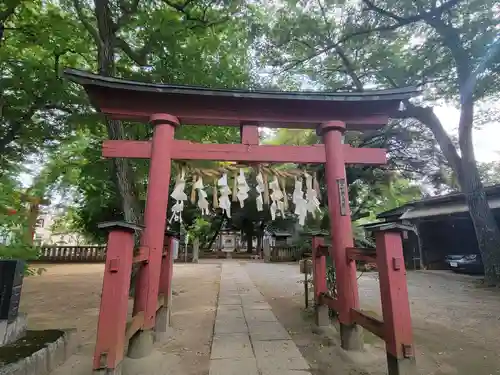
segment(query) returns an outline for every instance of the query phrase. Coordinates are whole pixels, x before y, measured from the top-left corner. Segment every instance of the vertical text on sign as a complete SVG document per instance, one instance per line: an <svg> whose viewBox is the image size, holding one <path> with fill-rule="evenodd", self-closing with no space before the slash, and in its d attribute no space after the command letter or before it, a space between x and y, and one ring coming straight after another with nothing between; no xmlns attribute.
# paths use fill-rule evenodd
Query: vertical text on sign
<svg viewBox="0 0 500 375"><path fill-rule="evenodd" d="M347 214L346 210L347 212L346 205L347 207L346 198L346 183L344 178L340 178L342 179L337 179L337 183L339 192L339 200L340 212L341 216L346 216Z"/></svg>

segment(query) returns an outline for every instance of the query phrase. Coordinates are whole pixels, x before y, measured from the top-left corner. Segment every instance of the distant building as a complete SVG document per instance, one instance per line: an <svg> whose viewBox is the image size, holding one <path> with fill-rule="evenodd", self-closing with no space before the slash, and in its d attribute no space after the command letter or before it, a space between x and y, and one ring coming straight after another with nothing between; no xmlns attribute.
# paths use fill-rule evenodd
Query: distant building
<svg viewBox="0 0 500 375"><path fill-rule="evenodd" d="M51 213L43 213L37 217L34 239L34 245L46 245L69 246L75 246L86 245L88 244L84 236L75 232L55 230L53 228L55 221L58 217L58 215Z"/></svg>
<svg viewBox="0 0 500 375"><path fill-rule="evenodd" d="M398 222L413 226L416 232L403 232L403 239L404 255L406 264L409 269L418 268L438 269L447 267L444 259L447 255L470 254L480 254L473 225L463 193L454 193L441 196L437 196L416 201L379 214L377 218L387 222ZM500 185L484 187L488 202L498 225L500 225Z"/></svg>

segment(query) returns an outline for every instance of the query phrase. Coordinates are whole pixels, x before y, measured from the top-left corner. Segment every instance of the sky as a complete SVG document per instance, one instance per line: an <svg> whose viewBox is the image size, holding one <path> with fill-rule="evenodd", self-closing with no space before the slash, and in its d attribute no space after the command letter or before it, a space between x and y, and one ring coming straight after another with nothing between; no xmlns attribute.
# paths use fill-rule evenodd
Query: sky
<svg viewBox="0 0 500 375"><path fill-rule="evenodd" d="M496 122L492 122L482 126L478 129L473 129L473 141L476 158L477 161L482 162L500 161L500 144L498 141L500 138L500 123ZM457 129L460 115L458 110L456 108L449 106L434 107L434 111L441 121L447 132L451 135L457 136L458 132Z"/></svg>

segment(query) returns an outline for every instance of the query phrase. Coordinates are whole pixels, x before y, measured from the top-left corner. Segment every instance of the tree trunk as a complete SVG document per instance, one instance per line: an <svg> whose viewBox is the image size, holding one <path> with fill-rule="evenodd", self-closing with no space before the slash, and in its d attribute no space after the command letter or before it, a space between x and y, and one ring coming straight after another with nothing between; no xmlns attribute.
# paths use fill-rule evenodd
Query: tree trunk
<svg viewBox="0 0 500 375"><path fill-rule="evenodd" d="M489 285L496 285L500 284L500 232L494 216L489 206L487 197L482 185L475 160L463 160L462 189L465 196L471 218L475 231L478 245L484 266L485 276L485 282Z"/></svg>
<svg viewBox="0 0 500 375"><path fill-rule="evenodd" d="M263 240L263 236L260 232L257 237L257 243L256 250L257 254L260 254L262 251Z"/></svg>
<svg viewBox="0 0 500 375"><path fill-rule="evenodd" d="M433 112L432 108L424 108L408 104L404 117L412 117L417 119L428 127L433 133L450 166L457 175L461 190L465 197L475 232L479 250L483 261L485 274L485 282L490 285L500 284L500 231L489 205L478 171L472 144L472 123L473 119L471 106L463 106L462 111L466 112L461 119L459 141L461 155L459 155L455 146L447 134L438 118Z"/></svg>
<svg viewBox="0 0 500 375"><path fill-rule="evenodd" d="M220 232L220 231L224 224L226 220L224 214L222 214L220 223L217 230L215 232L208 244L209 245L205 248L207 249L211 249L216 239Z"/></svg>
<svg viewBox="0 0 500 375"><path fill-rule="evenodd" d="M99 74L105 76L113 76L116 74L115 63L115 37L109 5L109 0L95 0L95 11L98 27L98 31L100 42L98 46L98 66ZM117 188L121 196L125 220L134 223L139 223L141 220L139 205L134 187L134 176L128 159L122 158L114 158L113 163L116 176ZM125 137L123 126L121 122L116 120L107 119L106 123L109 138L113 140L123 140Z"/></svg>
<svg viewBox="0 0 500 375"><path fill-rule="evenodd" d="M474 227L479 248L484 266L485 276L485 282L489 285L496 285L500 283L500 232L494 216L489 206L487 197L482 183L480 177L475 158L472 140L473 108L473 103L471 98L469 103L463 103L461 114L459 129L459 143L461 154L462 166L458 175L462 191L465 195L470 214Z"/></svg>
<svg viewBox="0 0 500 375"><path fill-rule="evenodd" d="M247 253L252 253L253 251L253 237L251 234L251 233L246 235L247 247Z"/></svg>

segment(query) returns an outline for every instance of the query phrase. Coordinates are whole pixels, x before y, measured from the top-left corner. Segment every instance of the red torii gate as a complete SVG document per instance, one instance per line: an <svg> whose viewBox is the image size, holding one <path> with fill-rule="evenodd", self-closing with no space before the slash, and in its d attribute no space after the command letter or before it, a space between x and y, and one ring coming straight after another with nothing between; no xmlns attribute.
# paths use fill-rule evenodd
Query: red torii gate
<svg viewBox="0 0 500 375"><path fill-rule="evenodd" d="M171 292L172 264L171 249L162 259L165 242L165 232L171 165L171 160L213 160L247 162L294 163L325 163L332 239L331 251L336 267L338 299L333 300L325 295L326 271L320 244L317 240L314 245L315 281L318 325L327 324L324 311L327 305L338 310L342 347L347 350L357 350L364 347L357 323L377 332L387 341L388 360L396 365L397 373L407 373L400 364L414 363L412 347L409 308L398 309L392 298L384 307L384 318L389 317L387 323L375 322L359 312L359 299L357 287L355 260L363 256L359 250L354 254L351 223L344 164L382 165L386 163L386 150L370 148L354 148L343 143L344 130L361 130L378 129L386 124L390 114L397 110L401 101L412 97L417 91L412 88L346 93L221 90L196 87L153 84L110 78L68 68L64 76L84 86L94 106L107 115L116 119L150 122L155 128L152 141L109 140L103 143L103 157L138 158L151 158L143 230L139 255L133 259L131 254L124 255L125 249L133 247L132 235L126 231L143 229L134 225L111 223L102 225L116 229L110 233L94 363L94 370L106 369L107 373L118 373L126 339L130 338L129 356L136 358L146 355L152 350L155 332L164 332L168 323L170 304L167 300ZM241 144L201 144L174 139L175 129L182 124L237 126L241 128ZM276 128L285 127L303 129L316 129L323 138L324 144L311 146L279 146L259 145L258 126ZM142 263L137 281L132 322L126 331L126 297L131 265L134 260ZM399 323L409 333L391 341L381 331L395 332ZM401 255L394 258L393 271L405 273ZM390 245L380 241L382 249L401 247L390 237ZM401 280L406 281L403 273L403 279L399 278L396 285L384 284L384 288L402 288ZM408 305L407 292L402 299L396 301ZM392 281L391 271L386 271L385 276ZM396 318L403 313L404 319Z"/></svg>

